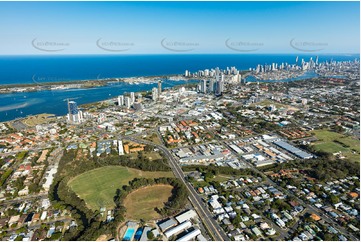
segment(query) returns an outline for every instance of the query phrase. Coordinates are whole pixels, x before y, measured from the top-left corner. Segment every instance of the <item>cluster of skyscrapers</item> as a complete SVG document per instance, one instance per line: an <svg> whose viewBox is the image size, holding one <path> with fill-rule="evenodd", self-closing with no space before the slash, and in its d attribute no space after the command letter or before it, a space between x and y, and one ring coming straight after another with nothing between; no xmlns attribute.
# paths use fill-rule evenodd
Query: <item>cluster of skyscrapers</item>
<svg viewBox="0 0 361 242"><path fill-rule="evenodd" d="M125 106L128 110L135 102L135 93L133 92L131 92L129 96L119 95L118 98L118 106ZM139 94L138 95L138 100L141 99L141 94ZM139 96L140 95L140 98Z"/></svg>
<svg viewBox="0 0 361 242"><path fill-rule="evenodd" d="M129 96L119 95L118 98L118 106L124 106L128 109L130 109L132 107L137 110L139 110L143 107L141 103L142 99L142 94L140 93L137 94L137 98L135 97L135 93L133 92L131 92Z"/></svg>
<svg viewBox="0 0 361 242"><path fill-rule="evenodd" d="M124 106L128 109L130 109L132 107L137 110L143 109L142 108L142 97L141 93L138 93L136 99L134 91L133 93L132 91L129 96L119 95L118 98L118 106ZM158 87L154 87L152 90L152 100L156 101L157 100L159 99L162 89L162 82L160 81L158 81Z"/></svg>
<svg viewBox="0 0 361 242"><path fill-rule="evenodd" d="M210 69L200 70L198 72L192 73L188 70L186 70L184 76L187 77L215 77L217 74L217 70L218 68L218 72L225 75L239 75L239 69L238 71L236 67L227 67L224 71L220 71L218 67L214 69Z"/></svg>
<svg viewBox="0 0 361 242"><path fill-rule="evenodd" d="M225 75L221 73L218 67L215 70L215 81L214 79L206 80L201 80L199 84L198 83L198 88L197 88L200 93L205 93L203 94L209 93L209 94L213 93L217 96L223 95L222 94L224 91Z"/></svg>
<svg viewBox="0 0 361 242"><path fill-rule="evenodd" d="M118 95L117 100L118 106L125 106L129 110L132 106L135 110L139 110L143 108L142 103L142 94L140 93L137 94L137 98L134 92L129 92L131 93L127 96L123 95ZM87 111L84 115L82 111L78 109L77 103L74 101L70 101L68 98L67 101L68 111L67 118L70 123L77 124L82 123L88 114ZM158 80L158 86L153 88L152 91L152 99L153 101L157 101L160 97L160 95L162 91L162 81ZM106 118L104 117L99 116L100 120L99 122L102 122L100 121Z"/></svg>
<svg viewBox="0 0 361 242"><path fill-rule="evenodd" d="M315 62L311 56L310 61L306 62L303 58L299 64L299 59L297 55L296 59L296 63L294 64L282 63L280 64L276 63L261 65L260 64L254 69L252 70L256 72L256 73L260 73L272 71L281 70L288 70L286 71L293 70L315 70L318 66L319 65L318 60L318 56L316 56Z"/></svg>

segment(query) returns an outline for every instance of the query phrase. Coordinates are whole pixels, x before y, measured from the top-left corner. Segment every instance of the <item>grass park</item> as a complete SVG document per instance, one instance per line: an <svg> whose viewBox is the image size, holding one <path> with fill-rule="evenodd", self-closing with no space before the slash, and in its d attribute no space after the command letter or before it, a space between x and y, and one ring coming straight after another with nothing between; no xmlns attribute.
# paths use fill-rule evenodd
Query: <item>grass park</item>
<svg viewBox="0 0 361 242"><path fill-rule="evenodd" d="M79 175L69 181L68 185L78 196L84 200L89 208L93 210L98 210L102 207L106 207L108 209L114 208L115 205L113 199L118 188L122 188L122 186L127 185L132 179L142 177L146 178L169 177L173 177L173 172L160 172L162 171L153 172L143 171L126 167L118 166L106 166L89 171Z"/></svg>
<svg viewBox="0 0 361 242"><path fill-rule="evenodd" d="M141 188L132 192L126 197L124 201L124 205L126 209L126 219L148 221L154 219L158 219L162 217L157 213L155 209L164 207L164 203L166 203L171 195L171 190L172 192L173 187L169 185L155 185Z"/></svg>
<svg viewBox="0 0 361 242"><path fill-rule="evenodd" d="M323 130L314 130L313 132L318 140L312 146L317 150L322 151L333 154L341 151L343 156L344 156L351 161L360 162L360 140L356 139L351 136L346 136L342 134L330 131L325 129Z"/></svg>
<svg viewBox="0 0 361 242"><path fill-rule="evenodd" d="M23 123L31 127L33 127L39 124L43 124L48 122L51 121L55 120L54 115L52 114L47 114L46 113L42 114L29 116L23 119L22 120Z"/></svg>

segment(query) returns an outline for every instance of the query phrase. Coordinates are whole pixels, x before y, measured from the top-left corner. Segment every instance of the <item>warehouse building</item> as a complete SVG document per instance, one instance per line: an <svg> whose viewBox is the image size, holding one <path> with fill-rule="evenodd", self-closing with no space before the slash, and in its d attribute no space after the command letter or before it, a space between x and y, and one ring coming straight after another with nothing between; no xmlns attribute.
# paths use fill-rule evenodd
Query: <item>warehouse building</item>
<svg viewBox="0 0 361 242"><path fill-rule="evenodd" d="M175 241L188 241L192 240L197 236L201 234L201 231L198 229L196 229L190 232L178 239Z"/></svg>
<svg viewBox="0 0 361 242"><path fill-rule="evenodd" d="M191 227L192 225L190 221L186 221L182 223L177 226L170 229L165 232L164 235L168 238L169 238L174 235L175 235Z"/></svg>
<svg viewBox="0 0 361 242"><path fill-rule="evenodd" d="M284 149L298 157L302 159L309 159L313 158L313 155L303 151L281 140L277 141L276 141L273 143L280 147Z"/></svg>
<svg viewBox="0 0 361 242"><path fill-rule="evenodd" d="M171 218L167 220L166 221L161 223L158 225L162 232L163 232L172 227L176 225L177 225L177 221L175 219Z"/></svg>
<svg viewBox="0 0 361 242"><path fill-rule="evenodd" d="M185 212L175 217L175 218L179 223L183 223L183 222L197 217L197 215L195 211L193 210L189 210Z"/></svg>

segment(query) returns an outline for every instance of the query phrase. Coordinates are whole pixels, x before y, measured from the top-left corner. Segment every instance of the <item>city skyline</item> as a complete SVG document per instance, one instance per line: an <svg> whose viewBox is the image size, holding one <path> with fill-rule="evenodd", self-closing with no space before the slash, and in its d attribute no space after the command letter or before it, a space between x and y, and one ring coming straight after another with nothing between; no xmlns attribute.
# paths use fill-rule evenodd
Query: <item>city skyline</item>
<svg viewBox="0 0 361 242"><path fill-rule="evenodd" d="M10 2L0 2L0 15L2 19L0 29L4 37L0 42L0 55L43 55L54 54L58 55L107 54L129 55L140 54L242 54L267 54L274 53L297 54L313 53L320 55L330 53L340 53L344 54L359 53L359 2Z"/></svg>
<svg viewBox="0 0 361 242"><path fill-rule="evenodd" d="M0 241L359 241L360 232L360 2L313 1L210 1L154 2L106 1L6 2L0 0L0 186Z"/></svg>

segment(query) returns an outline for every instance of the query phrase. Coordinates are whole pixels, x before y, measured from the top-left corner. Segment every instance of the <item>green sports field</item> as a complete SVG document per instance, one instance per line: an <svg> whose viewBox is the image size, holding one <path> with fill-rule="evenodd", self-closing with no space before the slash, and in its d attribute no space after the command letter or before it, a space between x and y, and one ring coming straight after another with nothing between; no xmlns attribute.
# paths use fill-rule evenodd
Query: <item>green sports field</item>
<svg viewBox="0 0 361 242"><path fill-rule="evenodd" d="M82 174L74 178L68 182L68 186L81 198L84 199L88 207L94 210L99 210L102 206L110 209L114 207L113 197L115 196L116 189L120 188L124 185L128 185L129 181L130 181L137 177L151 178L162 177L173 177L173 172L150 172L119 166L106 166L89 171Z"/></svg>
<svg viewBox="0 0 361 242"><path fill-rule="evenodd" d="M330 153L335 153L341 151L344 156L350 160L356 162L360 162L360 140L353 138L353 137L326 130L314 130L313 132L318 139L314 144L314 149Z"/></svg>

